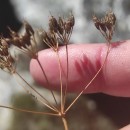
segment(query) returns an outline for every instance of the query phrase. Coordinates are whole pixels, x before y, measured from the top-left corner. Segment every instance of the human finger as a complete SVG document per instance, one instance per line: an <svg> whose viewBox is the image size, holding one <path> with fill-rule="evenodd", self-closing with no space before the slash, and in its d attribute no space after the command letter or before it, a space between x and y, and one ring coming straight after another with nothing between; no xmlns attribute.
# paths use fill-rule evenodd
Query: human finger
<svg viewBox="0 0 130 130"><path fill-rule="evenodd" d="M106 64L102 70L91 85L86 89L85 93L90 93L101 92L117 96L130 96L130 60L129 55L130 57L130 42L129 40L127 41L112 43L111 46L111 50L107 58ZM68 46L69 66L68 90L68 91L75 92L80 92L90 81L100 68L102 65L105 59L107 51L108 46L105 44L74 44ZM60 89L60 82L58 64L58 59L56 54L53 50L49 49L47 49L42 51L38 54L40 62L46 73L49 81L49 87L53 89ZM35 80L44 85L45 86L47 86L47 85L46 81L36 60L33 59L30 64L30 69L31 73ZM61 47L58 52L62 66L62 69L64 73L62 76L62 80L63 86L64 87L66 83L66 52L65 47Z"/></svg>
<svg viewBox="0 0 130 130"><path fill-rule="evenodd" d="M124 127L119 130L130 130L130 125L128 125Z"/></svg>

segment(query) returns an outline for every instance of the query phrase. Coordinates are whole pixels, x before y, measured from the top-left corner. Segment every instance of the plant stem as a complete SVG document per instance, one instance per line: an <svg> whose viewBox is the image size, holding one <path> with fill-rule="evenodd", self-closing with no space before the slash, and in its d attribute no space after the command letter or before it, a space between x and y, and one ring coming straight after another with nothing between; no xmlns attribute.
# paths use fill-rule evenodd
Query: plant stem
<svg viewBox="0 0 130 130"><path fill-rule="evenodd" d="M64 116L63 118L62 116L62 121L64 126L64 130L69 130L68 127L67 121Z"/></svg>
<svg viewBox="0 0 130 130"><path fill-rule="evenodd" d="M43 68L38 58L36 59L41 69L44 76L46 80L48 85L49 85L49 81ZM58 107L58 104L54 94L52 90L50 89L49 89L51 93L56 104Z"/></svg>
<svg viewBox="0 0 130 130"><path fill-rule="evenodd" d="M50 113L46 112L42 112L34 111L23 109L11 107L5 106L0 105L1 108L5 108L17 111L28 113L38 114L43 115L48 115L55 116L59 116L59 114Z"/></svg>
<svg viewBox="0 0 130 130"><path fill-rule="evenodd" d="M97 72L87 85L78 95L67 108L65 111L65 114L72 106L79 98L83 93L91 84L95 79L101 71L105 64L109 53L110 51L110 41L108 41L108 45L107 54L106 55L103 63L99 70Z"/></svg>
<svg viewBox="0 0 130 130"><path fill-rule="evenodd" d="M62 69L60 59L58 52L56 50L56 52L58 59L59 70L60 76L60 83L61 91L60 89L61 93L60 91L61 95L61 112L63 112L63 91L62 80L62 76L61 67Z"/></svg>
<svg viewBox="0 0 130 130"><path fill-rule="evenodd" d="M19 76L21 80L22 79L29 87L31 89L37 94L44 99L47 103L44 102L38 99L38 101L39 101L52 110L58 112L58 111L54 106L50 104L48 100L44 97L30 85L17 71L16 70L14 74L17 74L18 78ZM28 89L26 87L22 86L27 92L28 94Z"/></svg>
<svg viewBox="0 0 130 130"><path fill-rule="evenodd" d="M69 76L68 78L69 74L69 67L68 63L69 65L68 54L68 47L67 43L65 44L66 48L66 56L67 68L66 66L67 71L66 74L67 72L66 79L66 85L64 94L63 105L64 105L63 109L64 109L66 100L66 96L68 87L68 80Z"/></svg>

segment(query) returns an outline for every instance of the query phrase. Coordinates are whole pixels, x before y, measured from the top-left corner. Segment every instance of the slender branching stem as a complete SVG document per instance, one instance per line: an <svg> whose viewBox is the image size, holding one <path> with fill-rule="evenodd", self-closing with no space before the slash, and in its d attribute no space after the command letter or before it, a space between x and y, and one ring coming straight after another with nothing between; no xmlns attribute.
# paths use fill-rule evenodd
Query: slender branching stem
<svg viewBox="0 0 130 130"><path fill-rule="evenodd" d="M66 73L66 84L64 94L63 104L65 108L66 96L68 87L68 83L69 73L69 65L68 52L68 43L65 44L66 50L66 63L67 61L66 70L67 68Z"/></svg>
<svg viewBox="0 0 130 130"><path fill-rule="evenodd" d="M32 39L34 43L34 47L32 47L36 50L33 52L38 52L38 44L37 43L34 35L32 35Z"/></svg>
<svg viewBox="0 0 130 130"><path fill-rule="evenodd" d="M63 118L62 116L62 121L64 126L64 130L69 130L68 127L67 121L64 116Z"/></svg>
<svg viewBox="0 0 130 130"><path fill-rule="evenodd" d="M108 41L108 45L107 54L106 55L103 63L99 70L97 72L87 85L86 87L85 85L85 87L78 95L67 108L65 111L65 113L70 109L79 98L83 93L92 83L99 74L103 68L107 60L108 55L110 51L110 44L111 46L110 41Z"/></svg>
<svg viewBox="0 0 130 130"><path fill-rule="evenodd" d="M13 74L16 74L19 78L20 76L20 80L21 78L23 82L27 84L30 89L32 90L42 98L48 103L43 102L45 101L42 101L36 97L36 99L49 108L54 111L58 112L58 110L54 107L56 106L54 106L50 103L49 102L44 96L43 96L31 86L17 71ZM22 87L26 90L27 94L29 92L27 88L22 85Z"/></svg>
<svg viewBox="0 0 130 130"><path fill-rule="evenodd" d="M58 32L57 34L63 43L64 43L64 37Z"/></svg>
<svg viewBox="0 0 130 130"><path fill-rule="evenodd" d="M52 113L46 112L42 112L34 111L23 109L12 107L11 107L0 105L1 108L5 108L17 111L22 112L35 114L44 115L57 116L59 116L59 114Z"/></svg>
<svg viewBox="0 0 130 130"><path fill-rule="evenodd" d="M60 78L59 76L60 80L60 92L61 96L60 94L61 100L61 112L63 112L63 88L62 77L62 73L61 69L62 67L60 59L58 52L59 51L56 51L58 62L59 70Z"/></svg>
<svg viewBox="0 0 130 130"><path fill-rule="evenodd" d="M38 58L36 59L40 67L45 78L48 86L50 85L49 81L46 74L44 69L41 64ZM57 107L58 105L58 104L53 91L52 90L48 88L50 91L56 104Z"/></svg>
<svg viewBox="0 0 130 130"><path fill-rule="evenodd" d="M31 50L28 48L28 51L26 49L24 50L24 48L23 49L20 49L18 48L21 51L25 53L28 53L31 57L34 56L34 58L36 58L37 61L47 82L47 85L49 85L49 82L45 72L38 58L38 56L35 55L35 54L34 55L32 50L33 50L33 46L31 45ZM49 89L52 95L57 107L58 106L58 104L55 97L54 92L51 89ZM47 99L44 98L39 92L36 92L36 90L33 88L32 88L39 96L42 97L43 99L48 102ZM37 47L37 45L35 39L33 36L34 42L36 47ZM28 84L28 86L32 87L24 80L24 82L26 82L26 84ZM54 106L52 107L55 108L57 110ZM49 105L52 105L49 103ZM34 52L35 52L35 51ZM20 76L20 75L19 76Z"/></svg>

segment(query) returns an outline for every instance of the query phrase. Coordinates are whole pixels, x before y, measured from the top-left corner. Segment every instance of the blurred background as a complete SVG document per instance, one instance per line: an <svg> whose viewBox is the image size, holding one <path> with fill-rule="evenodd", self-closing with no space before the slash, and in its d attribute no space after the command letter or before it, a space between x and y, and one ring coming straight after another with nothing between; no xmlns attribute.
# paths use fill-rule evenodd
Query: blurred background
<svg viewBox="0 0 130 130"><path fill-rule="evenodd" d="M114 36L113 41L117 41L122 40L129 39L130 33L130 0L68 0L70 1L62 0L3 0L0 4L0 34L4 35L5 37L9 36L7 26L18 32L23 29L22 22L25 20L29 22L33 27L34 29L39 28L43 28L47 29L48 20L51 12L52 15L56 16L66 16L72 11L75 17L76 22L71 40L72 43L84 43L105 42L104 38L100 34L93 25L92 20L92 16L94 12L96 14L101 17L104 13L110 9L112 9L115 14L117 18L116 30ZM91 94L85 95L81 98L81 102L77 104L78 111L81 117L78 116L76 117L74 112L76 108L71 111L71 117L68 117L70 122L74 124L71 128L73 129L82 130L105 130L103 129L109 130L116 129L128 124L130 120L130 98L114 97L102 94ZM44 129L48 130L53 128L56 122L52 118L34 116L30 115L26 116L18 114L6 109L0 108L0 130L39 130ZM41 109L41 105L40 108L37 103L28 97L27 95L25 96L23 91L10 76L4 72L0 70L0 105L5 105L9 106L12 105L12 99L15 106L27 106L31 108ZM19 68L20 73L26 77L29 82L35 84L32 78L28 76L29 74L27 70L29 67L29 65L22 65L22 61L24 64L24 58L20 55L20 68ZM78 120L77 122L82 121L79 124L75 121ZM35 121L38 125L34 125ZM47 126L52 125L52 128ZM46 92L44 89L44 95ZM57 122L60 127L59 122ZM58 129L57 127L54 129ZM28 63L30 62L26 61ZM68 99L71 100L71 98Z"/></svg>

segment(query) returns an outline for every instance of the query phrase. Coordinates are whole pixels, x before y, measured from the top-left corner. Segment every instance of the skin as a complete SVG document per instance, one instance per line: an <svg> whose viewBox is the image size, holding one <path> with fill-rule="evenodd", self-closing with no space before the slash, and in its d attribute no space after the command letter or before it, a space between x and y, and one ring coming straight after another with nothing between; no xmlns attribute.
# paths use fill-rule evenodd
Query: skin
<svg viewBox="0 0 130 130"><path fill-rule="evenodd" d="M126 41L122 41L114 43L111 44L111 50L107 58L105 65L102 70L92 83L85 91L84 93L95 93L100 92L105 93L110 95L126 97L130 97L130 41L128 40ZM69 70L68 91L71 92L79 92L86 86L96 73L99 69L103 63L106 56L107 49L107 45L105 44L74 44L68 46L69 58ZM56 53L50 49L46 49L46 50L39 52L38 54L40 62L46 73L49 81L49 87L53 89L60 90L59 72L58 67L58 62ZM47 85L46 81L36 60L32 59L30 65L30 71L34 79L41 84L45 86L47 86ZM65 77L66 73L66 54L65 47L60 47L59 49L59 53L62 66L63 73L62 77L63 83L63 87L65 87L66 79ZM119 130L128 130L130 129L130 125L129 125Z"/></svg>

